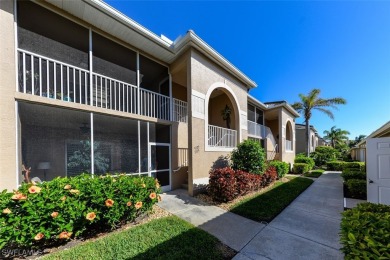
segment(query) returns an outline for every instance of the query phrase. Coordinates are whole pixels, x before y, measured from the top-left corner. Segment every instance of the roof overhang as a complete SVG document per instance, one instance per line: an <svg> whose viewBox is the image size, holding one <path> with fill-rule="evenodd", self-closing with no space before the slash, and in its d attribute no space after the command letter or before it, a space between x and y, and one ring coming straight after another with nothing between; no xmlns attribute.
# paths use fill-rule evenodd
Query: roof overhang
<svg viewBox="0 0 390 260"><path fill-rule="evenodd" d="M300 116L300 115L291 105L286 102L283 103L274 105L274 106L268 108L268 110L271 110L279 108L284 108L290 112L293 116L295 118L301 117Z"/></svg>
<svg viewBox="0 0 390 260"><path fill-rule="evenodd" d="M256 105L265 110L267 109L267 106L263 103L258 100L254 97L248 94L248 101L254 104L255 105Z"/></svg>
<svg viewBox="0 0 390 260"><path fill-rule="evenodd" d="M152 56L165 63L170 64L178 58L180 54L192 47L196 49L233 75L245 85L248 89L256 87L258 85L248 77L198 36L191 30L187 32L185 36L180 38L174 42L170 41L165 37L161 37L157 35L101 0L81 0L77 1L61 0L45 0L49 3L103 31L108 32L115 37L145 53Z"/></svg>

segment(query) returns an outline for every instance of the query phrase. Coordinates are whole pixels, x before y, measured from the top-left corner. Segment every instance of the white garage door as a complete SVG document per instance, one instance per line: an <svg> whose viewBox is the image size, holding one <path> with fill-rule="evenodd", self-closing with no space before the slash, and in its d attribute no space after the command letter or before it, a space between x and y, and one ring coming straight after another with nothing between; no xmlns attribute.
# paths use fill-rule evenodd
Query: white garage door
<svg viewBox="0 0 390 260"><path fill-rule="evenodd" d="M390 205L390 136L385 138L375 138L367 139L367 155L367 167L368 189L367 200L370 202L385 204Z"/></svg>

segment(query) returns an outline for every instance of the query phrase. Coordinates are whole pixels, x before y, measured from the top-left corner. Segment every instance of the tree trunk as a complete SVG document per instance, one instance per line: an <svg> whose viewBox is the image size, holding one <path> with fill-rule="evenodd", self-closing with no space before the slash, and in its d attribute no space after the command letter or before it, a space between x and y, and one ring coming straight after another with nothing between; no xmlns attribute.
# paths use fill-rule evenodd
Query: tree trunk
<svg viewBox="0 0 390 260"><path fill-rule="evenodd" d="M309 158L310 152L310 126L308 118L306 121L306 135L307 151L307 155Z"/></svg>

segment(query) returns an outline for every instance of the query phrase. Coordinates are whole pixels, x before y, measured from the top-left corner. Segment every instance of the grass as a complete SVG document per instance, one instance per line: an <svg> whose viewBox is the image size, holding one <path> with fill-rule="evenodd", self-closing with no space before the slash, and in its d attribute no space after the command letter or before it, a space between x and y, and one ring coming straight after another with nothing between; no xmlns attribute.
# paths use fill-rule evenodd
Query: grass
<svg viewBox="0 0 390 260"><path fill-rule="evenodd" d="M304 174L305 177L309 177L316 178L320 177L325 170L321 169L316 169L318 170L313 170Z"/></svg>
<svg viewBox="0 0 390 260"><path fill-rule="evenodd" d="M171 216L154 220L148 223L95 240L78 245L67 250L60 251L49 255L43 258L44 260L57 259L140 259L222 259L224 258L220 243L216 238L186 222L175 216Z"/></svg>
<svg viewBox="0 0 390 260"><path fill-rule="evenodd" d="M242 200L232 207L230 211L237 214L250 219L257 221L263 221L270 222L274 218L296 198L300 194L313 183L313 180L307 178L297 177L293 177L290 181L285 183L279 182L275 183L272 189L266 192L253 197Z"/></svg>

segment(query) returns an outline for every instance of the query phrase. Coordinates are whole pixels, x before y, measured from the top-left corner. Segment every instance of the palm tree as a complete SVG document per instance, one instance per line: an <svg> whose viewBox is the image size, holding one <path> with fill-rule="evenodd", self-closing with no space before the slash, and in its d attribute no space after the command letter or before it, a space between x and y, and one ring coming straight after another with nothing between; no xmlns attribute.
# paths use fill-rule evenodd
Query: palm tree
<svg viewBox="0 0 390 260"><path fill-rule="evenodd" d="M309 156L310 150L310 145L309 140L310 138L309 133L310 121L312 114L312 110L314 109L322 112L329 116L332 119L334 119L334 115L328 108L332 108L337 109L336 105L342 104L346 104L346 100L340 97L327 99L320 98L319 95L321 91L320 89L314 89L309 92L307 96L303 94L299 94L301 102L296 102L291 106L304 116L306 125L306 136L307 152L307 156Z"/></svg>
<svg viewBox="0 0 390 260"><path fill-rule="evenodd" d="M358 144L360 142L367 137L365 136L367 135L360 135L356 137L355 136L355 140L350 141L349 146L351 148Z"/></svg>
<svg viewBox="0 0 390 260"><path fill-rule="evenodd" d="M337 145L345 144L348 139L349 132L345 130L341 130L340 128L336 128L336 126L334 126L329 130L331 131L326 130L323 132L325 136L323 138L330 141L333 148L336 148Z"/></svg>

